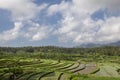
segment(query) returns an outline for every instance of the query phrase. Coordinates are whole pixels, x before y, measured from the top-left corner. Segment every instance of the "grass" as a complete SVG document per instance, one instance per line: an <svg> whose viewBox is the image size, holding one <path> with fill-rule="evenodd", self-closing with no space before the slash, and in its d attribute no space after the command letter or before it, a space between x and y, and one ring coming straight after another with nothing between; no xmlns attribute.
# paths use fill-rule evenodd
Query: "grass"
<svg viewBox="0 0 120 80"><path fill-rule="evenodd" d="M119 75L115 66L115 64L113 68L112 64L108 63L109 64L106 63L105 65L105 63L100 66L100 71L95 74L99 76L103 76L116 77L120 77L120 75Z"/></svg>
<svg viewBox="0 0 120 80"><path fill-rule="evenodd" d="M53 76L45 77L44 77L40 80L58 80L58 78L60 74L60 72L55 72Z"/></svg>
<svg viewBox="0 0 120 80"><path fill-rule="evenodd" d="M74 76L70 79L73 80L120 80L120 78L108 77L97 77L93 76L81 75L82 76L76 75L78 76Z"/></svg>
<svg viewBox="0 0 120 80"><path fill-rule="evenodd" d="M107 63L109 62L103 63L99 63L95 64L97 63L87 62L81 62L82 65L80 67L80 64L78 62L74 61L62 61L62 59L60 63L59 64L57 60L46 59L42 59L39 61L38 61L34 59L27 58L25 59L21 59L19 63L22 65L20 67L23 69L24 73L17 76L20 80L24 80L28 79L29 80L39 80L40 76L42 76L41 79L42 80L58 80L59 76L60 76L60 80L120 80L120 74L118 74L117 70L120 69L120 64L114 63ZM15 62L15 60L16 59L6 59L6 60L4 59L0 59L0 63L5 65L3 66L5 66L8 64L3 62L5 62L8 61L9 63L16 62L18 60L17 58ZM74 73L71 73L74 71L84 71L82 72L88 74L86 75L80 75L80 74L78 75ZM8 72L7 74L3 75L0 80L8 80L9 74ZM3 74L5 69L9 69L6 67L2 68L0 68L0 75L2 75ZM54 72L54 74L49 74L49 72ZM45 72L42 74L38 72L40 72ZM64 73L61 76L59 75L62 73ZM68 78L71 76L71 79ZM100 69L100 70L97 69L101 68ZM28 73L30 74L25 74ZM88 65L85 65L86 64ZM91 74L92 73L94 74Z"/></svg>

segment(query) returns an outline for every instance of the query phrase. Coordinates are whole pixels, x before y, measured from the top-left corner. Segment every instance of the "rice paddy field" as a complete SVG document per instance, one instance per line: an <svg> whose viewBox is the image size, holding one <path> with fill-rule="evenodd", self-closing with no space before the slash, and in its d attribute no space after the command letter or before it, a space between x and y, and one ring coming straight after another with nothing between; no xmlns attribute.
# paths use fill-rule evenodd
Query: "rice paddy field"
<svg viewBox="0 0 120 80"><path fill-rule="evenodd" d="M60 62L56 60L48 59L40 59L26 58L18 60L17 58L12 58L14 59L0 59L0 80L120 80L120 64L116 63L105 62L105 63L100 62L98 63L94 62L76 61L69 61L61 60ZM13 75L14 72L17 75ZM15 78L12 78L13 77Z"/></svg>

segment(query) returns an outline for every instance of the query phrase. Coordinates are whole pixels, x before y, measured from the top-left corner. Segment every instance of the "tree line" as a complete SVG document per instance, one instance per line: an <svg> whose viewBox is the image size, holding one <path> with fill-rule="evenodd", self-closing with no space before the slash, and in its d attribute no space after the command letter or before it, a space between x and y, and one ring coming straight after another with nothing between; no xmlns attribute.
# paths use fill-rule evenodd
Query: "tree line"
<svg viewBox="0 0 120 80"><path fill-rule="evenodd" d="M32 47L0 47L0 55L4 55L6 53L7 54L11 53L14 54L22 52L27 53L35 53L39 52L46 53L59 53L74 54L82 54L80 55L87 54L98 53L102 55L103 53L103 55L114 56L120 56L120 47L108 46L102 47L88 48L81 48L77 47L69 48L62 47L50 46L34 47L30 46Z"/></svg>

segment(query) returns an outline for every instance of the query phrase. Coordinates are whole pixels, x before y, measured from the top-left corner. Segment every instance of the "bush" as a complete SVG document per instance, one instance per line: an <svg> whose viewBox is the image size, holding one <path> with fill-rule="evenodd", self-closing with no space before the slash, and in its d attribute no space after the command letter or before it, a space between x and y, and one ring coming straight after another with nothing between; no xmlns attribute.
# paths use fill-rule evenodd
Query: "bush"
<svg viewBox="0 0 120 80"><path fill-rule="evenodd" d="M22 74L23 73L23 69L21 68L19 68L15 67L17 68L13 68L5 69L4 72L7 73L12 73L16 75Z"/></svg>

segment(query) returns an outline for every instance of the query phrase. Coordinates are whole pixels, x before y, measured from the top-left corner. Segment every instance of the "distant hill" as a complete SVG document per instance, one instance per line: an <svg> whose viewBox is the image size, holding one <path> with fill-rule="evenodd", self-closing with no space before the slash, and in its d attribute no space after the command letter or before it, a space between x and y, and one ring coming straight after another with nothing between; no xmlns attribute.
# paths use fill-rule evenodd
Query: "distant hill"
<svg viewBox="0 0 120 80"><path fill-rule="evenodd" d="M120 41L117 42L105 44L96 44L94 43L82 44L76 47L82 47L86 48L97 47L110 46L120 46Z"/></svg>
<svg viewBox="0 0 120 80"><path fill-rule="evenodd" d="M108 45L115 46L120 46L120 41L112 43L111 43Z"/></svg>

